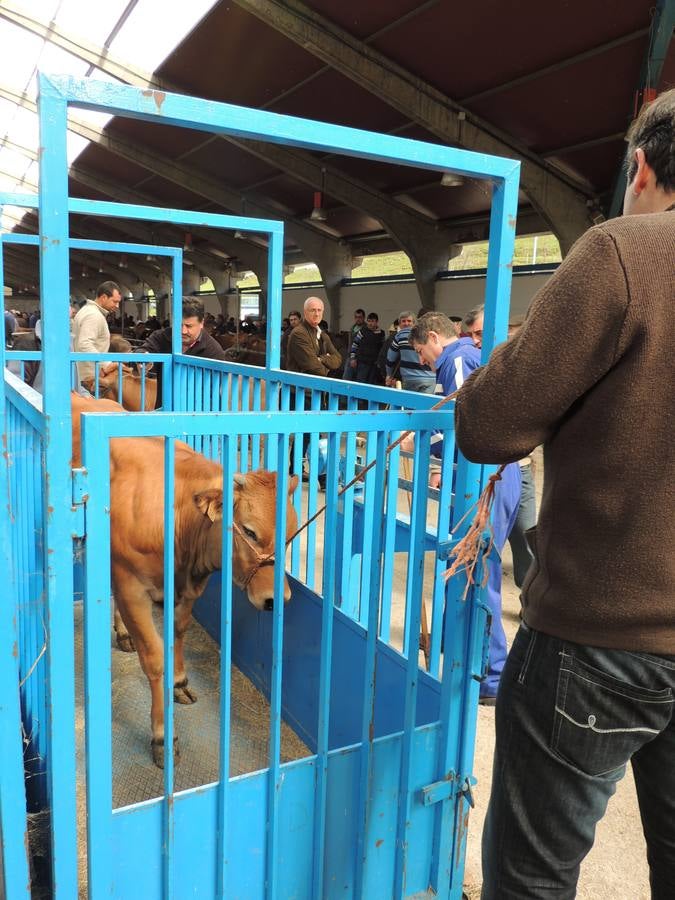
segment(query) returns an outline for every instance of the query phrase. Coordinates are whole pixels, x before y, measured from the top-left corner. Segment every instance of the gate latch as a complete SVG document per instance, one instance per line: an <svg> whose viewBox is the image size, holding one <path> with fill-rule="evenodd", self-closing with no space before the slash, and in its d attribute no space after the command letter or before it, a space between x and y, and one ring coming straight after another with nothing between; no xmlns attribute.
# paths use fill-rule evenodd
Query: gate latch
<svg viewBox="0 0 675 900"><path fill-rule="evenodd" d="M431 784L421 789L421 799L424 806L429 806L459 795L464 795L472 809L475 805L472 788L478 780L472 775L459 776L451 769L445 779Z"/></svg>
<svg viewBox="0 0 675 900"><path fill-rule="evenodd" d="M72 538L82 538L85 534L85 505L88 498L88 491L87 470L83 468L78 468L72 470L72 509L73 515Z"/></svg>

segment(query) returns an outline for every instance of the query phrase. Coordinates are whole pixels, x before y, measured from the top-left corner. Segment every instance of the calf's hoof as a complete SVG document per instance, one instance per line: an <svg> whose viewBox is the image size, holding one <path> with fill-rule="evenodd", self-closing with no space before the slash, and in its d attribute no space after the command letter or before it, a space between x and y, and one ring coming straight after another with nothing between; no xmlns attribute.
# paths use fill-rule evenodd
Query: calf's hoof
<svg viewBox="0 0 675 900"><path fill-rule="evenodd" d="M181 704L188 705L195 703L197 700L197 694L188 684L188 680L186 677L183 681L179 682L174 685L174 701Z"/></svg>
<svg viewBox="0 0 675 900"><path fill-rule="evenodd" d="M124 652L135 652L135 646L133 640L129 634L117 634L116 637L117 648Z"/></svg>
<svg viewBox="0 0 675 900"><path fill-rule="evenodd" d="M155 739L153 738L151 742L153 761L156 766L162 769L164 768L165 752L164 738ZM180 752L177 737L174 737L173 744L173 752L174 766L180 761Z"/></svg>

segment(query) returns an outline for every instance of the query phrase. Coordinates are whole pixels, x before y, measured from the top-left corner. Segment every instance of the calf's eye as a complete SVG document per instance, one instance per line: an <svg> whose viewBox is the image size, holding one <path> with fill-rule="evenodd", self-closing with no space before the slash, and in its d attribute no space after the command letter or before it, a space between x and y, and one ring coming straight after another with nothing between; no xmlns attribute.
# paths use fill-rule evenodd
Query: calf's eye
<svg viewBox="0 0 675 900"><path fill-rule="evenodd" d="M253 541L257 542L257 535L254 531L250 529L245 526L243 526L243 530L246 536Z"/></svg>

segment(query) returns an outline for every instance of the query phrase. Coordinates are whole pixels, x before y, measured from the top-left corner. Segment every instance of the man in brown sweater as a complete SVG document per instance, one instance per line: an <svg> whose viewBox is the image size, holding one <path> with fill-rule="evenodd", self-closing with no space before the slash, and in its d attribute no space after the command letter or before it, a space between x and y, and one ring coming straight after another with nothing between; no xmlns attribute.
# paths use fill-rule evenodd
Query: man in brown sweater
<svg viewBox="0 0 675 900"><path fill-rule="evenodd" d="M596 825L631 759L648 851L652 898L675 898L675 249L675 89L644 108L629 132L624 216L588 230L534 300L523 329L465 383L456 401L457 442L468 459L488 463L514 462L544 444L544 492L534 545L535 559L523 586L523 620L503 672L497 701L495 764L491 798L483 838L483 900L573 899L581 861L593 845Z"/></svg>

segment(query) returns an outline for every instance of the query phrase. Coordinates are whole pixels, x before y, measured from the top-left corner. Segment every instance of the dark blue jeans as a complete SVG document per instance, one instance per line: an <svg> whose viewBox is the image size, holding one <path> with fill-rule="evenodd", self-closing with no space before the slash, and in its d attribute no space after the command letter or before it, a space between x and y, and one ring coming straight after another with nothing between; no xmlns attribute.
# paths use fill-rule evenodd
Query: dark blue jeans
<svg viewBox="0 0 675 900"><path fill-rule="evenodd" d="M483 900L573 900L581 862L593 845L596 823L601 819L630 759L633 768L649 863L652 900L671 900L675 895L675 657L583 646L551 637L521 625L502 674L496 709L496 743L492 790L483 836Z"/></svg>

